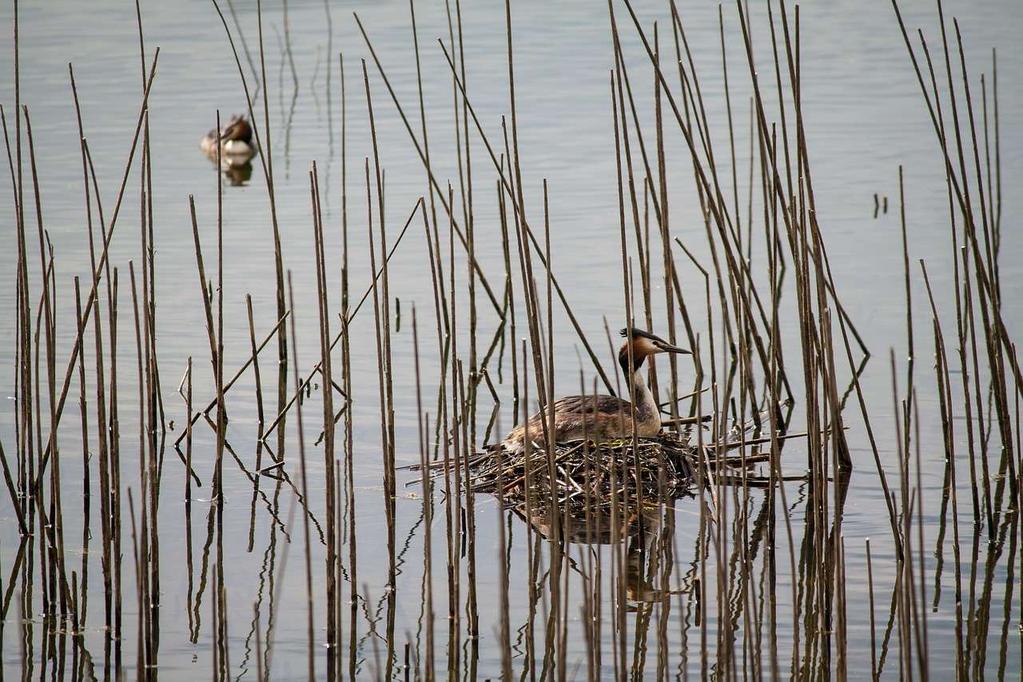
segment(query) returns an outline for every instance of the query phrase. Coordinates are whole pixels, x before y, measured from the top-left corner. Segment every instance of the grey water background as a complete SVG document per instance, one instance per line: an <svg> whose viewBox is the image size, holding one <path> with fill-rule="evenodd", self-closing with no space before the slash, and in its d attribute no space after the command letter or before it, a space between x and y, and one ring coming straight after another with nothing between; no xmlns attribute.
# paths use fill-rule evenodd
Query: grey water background
<svg viewBox="0 0 1023 682"><path fill-rule="evenodd" d="M896 472L888 349L904 360L906 353L897 170L904 165L911 259L924 258L940 301L952 301L947 201L941 157L889 2L838 1L801 4L803 102L818 210L840 297L874 355L862 380L885 465ZM527 210L539 225L542 179L549 181L553 263L576 313L608 367L603 318L615 329L623 317L614 149L608 83L613 62L606 4L598 2L514 2L517 105ZM403 2L329 3L329 23L323 3L291 1L286 36L281 5L264 5L271 122L285 265L294 272L300 365L310 367L318 355L308 168L316 160L324 193L329 271L336 280L339 260L339 91L337 51L344 52L348 97L352 293L359 296L369 281L362 163L371 152L359 58L369 58L350 13L358 11L407 111L417 111L409 10ZM74 63L86 129L108 213L125 163L142 88L137 31L131 2L22 2L21 7L21 84L32 120L45 225L54 244L57 262L59 357L67 357L74 328L72 276L89 274L80 157L66 63ZM151 103L158 337L165 406L180 427L187 417L175 389L190 355L194 357L197 403L213 395L190 230L187 197L194 194L206 249L213 248L217 173L197 145L216 117L244 110L244 95L223 29L210 2L141 3L148 59L161 48ZM1000 261L1009 334L1023 333L1023 246L1016 224L1023 167L1023 4L1006 2L946 2L946 12L959 18L975 82L997 47L1004 226ZM275 323L272 246L265 187L257 166L248 185L224 189L225 287L227 372L249 353L244 295L252 293L258 336ZM878 609L885 609L894 570L887 515L860 419L854 416L850 436L855 464L845 515L851 675L869 677L869 637L863 540L872 537ZM354 325L355 444L360 576L373 602L384 593L386 553L371 311L365 310ZM161 677L184 680L209 670L209 627L195 646L187 639L181 468L172 454L166 460L161 501ZM402 325L395 338L398 464L418 460L409 312L417 305L422 329L433 327L425 239L414 225L390 264L391 293L401 301ZM470 97L490 137L499 140L500 118L508 109L503 3L466 2L462 13ZM232 665L241 673L263 547L247 552L250 482L230 466L226 486L225 540ZM457 181L450 76L435 38L448 36L443 2L416 3L436 174ZM421 164L370 62L390 233L395 235L427 184ZM917 340L929 591L933 586L933 548L944 468L928 338ZM681 6L719 145L727 144L716 2L690 2ZM282 587L275 635L274 680L305 675L304 586L297 538ZM422 503L401 486L408 477L399 477L398 538L407 545L398 582L398 633L416 632L421 607ZM13 394L15 291L14 211L6 167L0 185L0 279L0 383L4 399ZM688 159L677 139L671 146L672 233L705 255L705 240ZM501 254L493 171L474 133L477 254L499 274ZM748 168L748 81L734 6L724 7L741 177ZM954 611L946 563L943 599L929 619L931 670L951 670ZM111 249L111 262L126 272L128 259L139 259L137 176L133 175ZM493 499L479 499L480 594L497 584L497 513ZM256 432L252 383L247 375L230 396L232 442L243 453ZM558 393L578 392L577 341L566 319L555 315ZM9 115L14 103L11 3L0 6L0 99ZM481 674L500 672L496 603L481 600ZM81 455L68 434L61 463L69 509L80 492ZM18 531L6 496L0 503L0 570L8 574ZM122 308L122 396L134 396L134 351L127 304ZM649 82L649 66L622 10L619 17L633 80ZM937 36L933 2L905 2L906 22ZM692 548L698 510L677 505L679 546ZM1020 608L1015 608L1007 644L1009 670L1020 673ZM443 601L442 514L435 516L435 599ZM322 454L310 455L310 492L315 512L323 497ZM0 403L0 437L9 449L14 437L14 401ZM922 281L915 271L913 291L918 330L930 329ZM210 472L214 441L209 433L197 436L196 468ZM255 3L236 3L250 49L255 47ZM665 3L636 3L644 21L668 26ZM21 665L11 629L3 644L3 669L14 676ZM524 569L523 526L513 526L513 568ZM785 450L785 470L799 473L806 456L798 444ZM424 377L436 381L432 333L425 332ZM752 6L759 52L767 41L764 6ZM129 426L122 456L126 482L136 469ZM681 268L684 288L702 292L699 273ZM874 193L888 197L888 213L874 218ZM135 424L137 406L126 398L121 423ZM994 620L988 666L997 656L1000 621ZM289 40L298 79L296 88L283 47ZM268 519L257 518L257 538L266 538ZM960 533L972 539L973 527L964 513ZM202 543L204 522L193 524L193 541ZM525 588L521 573L512 572L512 591ZM481 326L492 335L495 320L484 312ZM523 614L513 598L513 628ZM795 339L794 317L782 333ZM361 651L369 667L371 643Z"/></svg>

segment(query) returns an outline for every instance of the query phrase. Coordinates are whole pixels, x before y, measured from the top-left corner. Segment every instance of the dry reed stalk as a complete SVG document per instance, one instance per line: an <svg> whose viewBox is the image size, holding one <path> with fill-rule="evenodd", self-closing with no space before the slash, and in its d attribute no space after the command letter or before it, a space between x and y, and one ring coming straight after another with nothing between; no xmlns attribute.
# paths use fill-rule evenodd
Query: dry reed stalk
<svg viewBox="0 0 1023 682"><path fill-rule="evenodd" d="M334 384L330 350L330 326L327 297L327 279L324 253L322 215L317 170L315 162L310 173L310 186L313 208L314 252L317 280L317 296L322 374L323 431L324 468L326 480L325 504L327 520L326 534L327 538L325 573L327 577L326 595L327 629L327 678L334 678L338 675L334 648L338 647L337 634L337 591L335 565L337 560L335 547L337 532L335 527L336 505L334 482L334 425L335 421L333 404Z"/></svg>
<svg viewBox="0 0 1023 682"><path fill-rule="evenodd" d="M266 183L269 203L273 238L276 287L277 319L283 318L287 310L285 301L284 278L284 267L275 191L271 135L263 31L262 1L257 1L257 20L260 63L260 80L263 108L263 130L261 135L246 77L237 52L231 32L217 1L212 0L228 38L243 87L256 145L260 151L258 155ZM287 392L287 374L288 360L286 335L281 333L278 337L278 413L283 413ZM284 436L279 432L277 452L284 452Z"/></svg>
<svg viewBox="0 0 1023 682"><path fill-rule="evenodd" d="M96 300L98 285L101 278L102 270L106 264L110 242L122 202L126 185L148 105L148 97L152 86L159 54L159 48L154 54L147 81L132 143L110 224L106 231L98 267L94 272L92 286L83 311L83 319L88 322ZM76 365L77 355L81 350L83 340L81 334L77 334L68 363L60 392L60 396L51 412L51 431L56 429L61 417ZM31 486L32 491L38 490L53 448L49 447L41 453L35 479ZM52 444L55 434L51 434L50 440ZM39 227L41 242L41 221ZM37 204L37 217L39 213Z"/></svg>
<svg viewBox="0 0 1023 682"><path fill-rule="evenodd" d="M403 110L400 105L380 62L357 13L353 15L377 68L410 136L427 172L428 178L432 187L432 192L436 192L450 219L455 225L455 231L461 241L465 246L465 237L462 228L458 226L453 213L453 206L446 198L443 189L434 175L429 162L429 158L420 144ZM480 266L474 262L474 267L479 275L481 283L486 291L494 308L499 311L500 307Z"/></svg>
<svg viewBox="0 0 1023 682"><path fill-rule="evenodd" d="M261 439L265 442L269 435L281 426L287 413L303 396L310 388L315 377L323 369L319 360L300 383L300 388L293 393L285 402L283 408L279 409L275 418L264 431ZM422 202L421 197L413 206L408 218L386 257L388 262L393 257L410 226ZM374 287L383 274L383 267L375 271L373 281L363 294L358 303L345 319L349 324L372 293ZM344 339L346 327L343 325L341 329L334 337L329 346L332 351ZM235 375L240 376L242 369ZM347 215L346 208L342 212Z"/></svg>
<svg viewBox="0 0 1023 682"><path fill-rule="evenodd" d="M314 611L310 533L308 515L303 515L303 536L306 600L307 675L309 680L316 680L315 669ZM297 425L300 461L300 479L303 498L308 498L308 489L304 433L301 400L297 408L296 427ZM297 354L296 323L293 314L290 332L291 336L292 357L295 367L299 367ZM288 283L289 307L294 311L294 297L290 270L287 277ZM298 389L298 377L296 376L296 389ZM282 574L284 569L282 564Z"/></svg>
<svg viewBox="0 0 1023 682"><path fill-rule="evenodd" d="M432 549L433 488L427 442L429 430L429 414L425 414L425 423L422 401L418 324L415 305L412 307L412 326L416 384L416 404L420 465L423 472L422 483L423 516L424 520L423 559L423 576L422 583L424 595L422 617L425 621L425 655L421 664L418 657L423 654L417 650L417 666L421 666L427 678L434 674L434 623Z"/></svg>

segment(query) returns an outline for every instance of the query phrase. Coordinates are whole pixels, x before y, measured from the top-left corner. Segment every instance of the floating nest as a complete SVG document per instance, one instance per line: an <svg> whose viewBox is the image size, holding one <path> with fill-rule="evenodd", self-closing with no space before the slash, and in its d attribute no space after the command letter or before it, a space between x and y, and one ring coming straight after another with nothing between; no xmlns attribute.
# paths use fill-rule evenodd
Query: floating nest
<svg viewBox="0 0 1023 682"><path fill-rule="evenodd" d="M700 465L697 448L690 446L687 437L666 433L653 438L625 439L599 443L579 441L556 444L550 460L546 448L537 448L528 453L496 450L478 455L470 465L469 487L474 491L496 494L508 506L518 508L548 506L553 501L562 512L570 514L605 513L615 506L634 507L657 503L691 494L694 486L696 467Z"/></svg>
<svg viewBox="0 0 1023 682"><path fill-rule="evenodd" d="M514 511L546 537L553 528L557 536L570 541L613 542L642 529L644 517L661 511L674 500L695 495L699 486L733 485L748 488L766 488L780 481L805 480L806 476L771 476L761 468L771 466L770 444L807 436L803 433L785 433L786 419L778 418L782 429L773 437L764 435L761 428L770 415L766 410L746 424L736 424L717 442L692 443L690 431L661 433L651 438L625 438L606 442L578 441L557 443L550 454L542 445L532 448L529 453L509 451L499 446L490 446L470 457L462 484L469 491L496 495L505 507ZM425 475L431 478L443 475L439 466L432 466ZM689 422L698 424L709 420L702 416ZM407 470L419 471L419 465L410 465Z"/></svg>

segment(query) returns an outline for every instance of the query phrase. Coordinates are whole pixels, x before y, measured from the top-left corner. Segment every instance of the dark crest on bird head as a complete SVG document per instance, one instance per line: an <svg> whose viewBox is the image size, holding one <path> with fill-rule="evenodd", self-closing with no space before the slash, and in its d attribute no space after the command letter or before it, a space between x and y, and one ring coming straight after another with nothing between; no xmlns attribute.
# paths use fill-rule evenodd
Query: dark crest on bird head
<svg viewBox="0 0 1023 682"><path fill-rule="evenodd" d="M245 116L237 114L233 116L225 127L221 135L222 139L243 141L247 143L251 142L252 136L252 130L250 125Z"/></svg>
<svg viewBox="0 0 1023 682"><path fill-rule="evenodd" d="M647 331L634 327L621 328L620 333L626 340L619 352L619 363L625 373L630 373L630 347L631 349L631 371L639 370L645 360L646 356L663 352L689 354L690 351L673 345L661 338Z"/></svg>

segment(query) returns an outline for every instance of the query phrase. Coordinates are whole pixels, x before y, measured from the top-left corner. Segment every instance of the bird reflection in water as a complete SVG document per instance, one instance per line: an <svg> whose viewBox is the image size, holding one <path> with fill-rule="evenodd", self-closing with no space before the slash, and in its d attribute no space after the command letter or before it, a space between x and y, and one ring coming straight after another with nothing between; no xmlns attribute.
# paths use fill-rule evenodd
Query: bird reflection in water
<svg viewBox="0 0 1023 682"><path fill-rule="evenodd" d="M249 159L242 163L232 163L230 162L221 164L221 170L222 174L231 186L243 186L247 185L251 178L253 170L252 162Z"/></svg>
<svg viewBox="0 0 1023 682"><path fill-rule="evenodd" d="M559 510L557 524L551 523L549 507L542 504L527 517L522 505L513 506L513 511L537 533L553 544L560 538L566 551L567 545L588 546L591 551L598 546L608 546L614 551L624 550L622 561L625 594L628 611L644 611L647 606L664 603L684 590L670 588L673 563L674 509L671 502L681 496L676 494L660 500L649 498L629 501L628 505L616 505L616 511L595 503L591 506L589 515Z"/></svg>

